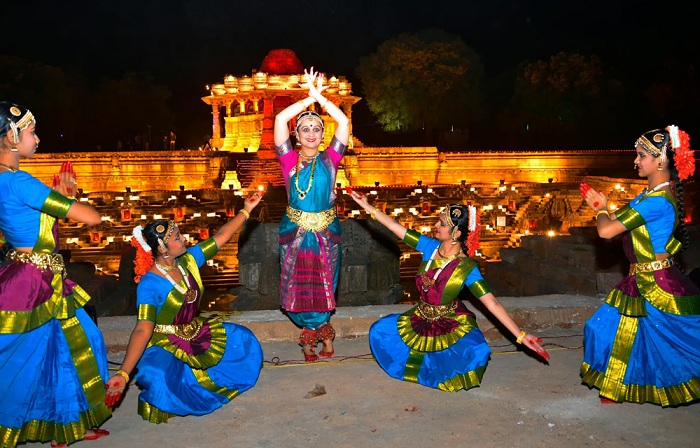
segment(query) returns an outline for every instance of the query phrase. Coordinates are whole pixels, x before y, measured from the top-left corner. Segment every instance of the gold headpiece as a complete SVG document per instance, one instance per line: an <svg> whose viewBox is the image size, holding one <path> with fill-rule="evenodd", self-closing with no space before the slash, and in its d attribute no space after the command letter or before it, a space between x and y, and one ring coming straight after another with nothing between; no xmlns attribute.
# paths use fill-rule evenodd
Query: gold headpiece
<svg viewBox="0 0 700 448"><path fill-rule="evenodd" d="M13 143L16 144L20 142L20 132L29 126L35 119L31 111L27 110L25 114L17 122L13 122L11 118L7 116L7 118L10 123L10 127L13 131ZM21 112L18 107L12 106L10 109L10 113L14 116L19 116Z"/></svg>
<svg viewBox="0 0 700 448"><path fill-rule="evenodd" d="M319 114L314 111L309 110L301 113L297 118L295 128L298 134L299 127L303 124L303 120L318 120L320 123L323 132L325 130L324 123L322 119Z"/></svg>
<svg viewBox="0 0 700 448"><path fill-rule="evenodd" d="M661 143L664 139L664 135L661 130L656 130L654 131L650 131L639 137L635 143L635 146L639 145L646 151L650 154L655 157L661 157L662 162L665 161L666 155L666 151L668 147L668 142L666 142L660 150L654 143ZM647 137L647 135L652 133L651 138L654 142L653 144Z"/></svg>

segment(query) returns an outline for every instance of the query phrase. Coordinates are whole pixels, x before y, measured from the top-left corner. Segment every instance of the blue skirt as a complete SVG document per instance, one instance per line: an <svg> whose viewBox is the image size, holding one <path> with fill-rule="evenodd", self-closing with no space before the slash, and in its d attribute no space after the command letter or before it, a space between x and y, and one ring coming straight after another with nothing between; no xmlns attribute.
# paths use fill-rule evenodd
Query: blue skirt
<svg viewBox="0 0 700 448"><path fill-rule="evenodd" d="M647 316L631 317L620 315L617 308L604 303L586 323L584 331L584 361L581 371L584 384L601 389L600 395L615 401L650 402L664 406L684 404L700 399L700 315L679 315L662 312L646 302Z"/></svg>
<svg viewBox="0 0 700 448"><path fill-rule="evenodd" d="M138 371L134 381L143 389L139 397L139 412L143 418L156 423L167 422L168 416L206 415L227 403L236 396L254 386L262 369L263 355L259 342L250 330L240 325L229 323L223 323L227 337L225 351L219 363L207 369L194 369L163 348L154 346L148 348L137 365Z"/></svg>
<svg viewBox="0 0 700 448"><path fill-rule="evenodd" d="M382 318L372 325L369 332L370 347L375 358L382 369L393 378L417 383L427 387L450 391L465 389L479 385L490 356L491 351L481 331L475 327L445 349L436 351L417 351L410 348L399 335L397 324L400 314L393 314Z"/></svg>
<svg viewBox="0 0 700 448"><path fill-rule="evenodd" d="M25 441L46 441L71 442L82 439L86 430L100 425L112 414L104 403L104 383L108 377L107 353L102 334L84 310L76 309L76 318L63 321L54 319L26 333L0 335L0 435L8 446ZM91 379L92 386L87 395L82 383ZM61 322L71 324L70 328L63 329ZM67 341L65 333L71 334L71 344Z"/></svg>

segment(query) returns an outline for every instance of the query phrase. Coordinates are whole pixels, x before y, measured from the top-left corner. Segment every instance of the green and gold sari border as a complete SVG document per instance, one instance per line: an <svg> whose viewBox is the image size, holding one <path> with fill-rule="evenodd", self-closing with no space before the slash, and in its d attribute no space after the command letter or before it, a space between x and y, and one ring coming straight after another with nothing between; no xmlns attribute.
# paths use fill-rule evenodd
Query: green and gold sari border
<svg viewBox="0 0 700 448"><path fill-rule="evenodd" d="M170 417L176 417L177 415L169 413L162 411L156 407L140 399L138 401L138 414L145 420L149 422L158 424L163 423L167 423Z"/></svg>
<svg viewBox="0 0 700 448"><path fill-rule="evenodd" d="M28 442L46 442L54 440L58 443L66 443L70 444L76 441L82 440L86 431L90 429L96 428L103 424L111 414L105 416L101 410L95 412L88 410L80 413L78 421L63 424L42 420L31 420L23 424L21 428L0 427L0 440L3 446L14 446L21 443Z"/></svg>
<svg viewBox="0 0 700 448"><path fill-rule="evenodd" d="M211 378L209 374L206 370L198 369L192 369L192 373L193 373L198 383L204 388L209 391L225 397L230 401L240 394L240 390L230 389L222 386L218 386Z"/></svg>
<svg viewBox="0 0 700 448"><path fill-rule="evenodd" d="M615 401L623 401L635 403L651 403L663 406L663 407L684 405L695 401L700 400L700 378L695 378L677 385L664 387L658 387L650 385L624 385L624 388L618 396L610 397L603 395L602 390L600 395ZM581 372L582 382L590 388L596 388L601 390L602 386L605 381L605 373L592 369L590 365L584 362L581 367Z"/></svg>
<svg viewBox="0 0 700 448"><path fill-rule="evenodd" d="M480 385L486 368L486 366L481 366L474 370L463 374L459 374L438 385L438 389L448 392L456 392L460 390L467 390Z"/></svg>
<svg viewBox="0 0 700 448"><path fill-rule="evenodd" d="M397 323L398 334L408 347L419 352L434 352L444 350L452 345L475 328L477 328L477 324L475 319L467 314L457 315L453 312L442 318L456 320L459 324L453 331L439 336L423 336L416 333L411 323L411 316L417 312L415 307L410 310L398 316Z"/></svg>
<svg viewBox="0 0 700 448"><path fill-rule="evenodd" d="M75 316L75 310L81 307L90 300L90 296L80 286L76 285L70 295L63 297L63 278L61 274L54 274L51 284L53 291L51 298L45 302L30 310L16 311L4 310L0 311L0 334L13 334L24 333L35 329L55 318L58 319L69 319Z"/></svg>
<svg viewBox="0 0 700 448"><path fill-rule="evenodd" d="M618 309L618 312L622 315L633 317L639 317L647 315L645 304L646 300L657 309L663 312L676 315L696 315L700 314L700 295L676 296L663 290L656 282L653 277L654 273L637 273L637 281L640 288L646 291L646 299L641 296L634 297L626 295L620 289L615 289L609 293L605 301L609 305Z"/></svg>
<svg viewBox="0 0 700 448"><path fill-rule="evenodd" d="M191 355L176 346L169 341L168 335L154 332L148 346L157 346L162 348L173 354L176 358L187 364L194 369L206 369L219 363L225 351L227 338L226 331L221 321L217 319L211 319L206 322L208 322L211 334L210 346L205 352L199 355ZM202 316L196 318L203 324L205 320Z"/></svg>

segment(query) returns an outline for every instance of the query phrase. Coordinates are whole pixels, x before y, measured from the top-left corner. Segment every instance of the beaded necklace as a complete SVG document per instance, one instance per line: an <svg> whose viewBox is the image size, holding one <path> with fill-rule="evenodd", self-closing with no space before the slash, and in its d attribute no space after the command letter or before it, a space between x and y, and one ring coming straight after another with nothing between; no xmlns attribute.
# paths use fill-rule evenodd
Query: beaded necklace
<svg viewBox="0 0 700 448"><path fill-rule="evenodd" d="M18 168L11 165L0 162L0 166L7 168L10 172L14 172L13 173L18 171Z"/></svg>
<svg viewBox="0 0 700 448"><path fill-rule="evenodd" d="M651 194L666 186L670 185L670 181L666 181L659 184L658 184L644 193L644 196Z"/></svg>
<svg viewBox="0 0 700 448"><path fill-rule="evenodd" d="M297 191L299 200L304 200L307 194L311 189L314 177L316 160L317 160L317 156L314 156L311 165L311 172L308 185L306 189L302 191L299 186L299 177L301 169L301 161L299 158L297 161L296 173L295 182L295 187Z"/></svg>
<svg viewBox="0 0 700 448"><path fill-rule="evenodd" d="M170 275L160 264L156 263L156 267L169 281L172 285L176 289L183 295L187 303L190 304L194 302L197 298L198 294L196 290L191 289L191 287L188 276L182 266L178 264L177 267L180 271L187 287L187 289L183 288L177 283L174 281Z"/></svg>

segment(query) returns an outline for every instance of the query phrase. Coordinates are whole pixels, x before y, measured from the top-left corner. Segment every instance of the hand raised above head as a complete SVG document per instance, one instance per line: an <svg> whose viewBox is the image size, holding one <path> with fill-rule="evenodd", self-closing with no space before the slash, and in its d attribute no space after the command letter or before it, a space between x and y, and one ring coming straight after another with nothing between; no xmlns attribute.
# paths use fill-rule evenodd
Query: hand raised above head
<svg viewBox="0 0 700 448"><path fill-rule="evenodd" d="M313 88L314 86L314 82L316 78L318 72L314 72L314 70L312 66L307 72L307 69L304 70L304 79L303 77L304 82L300 83L301 87L309 88Z"/></svg>

